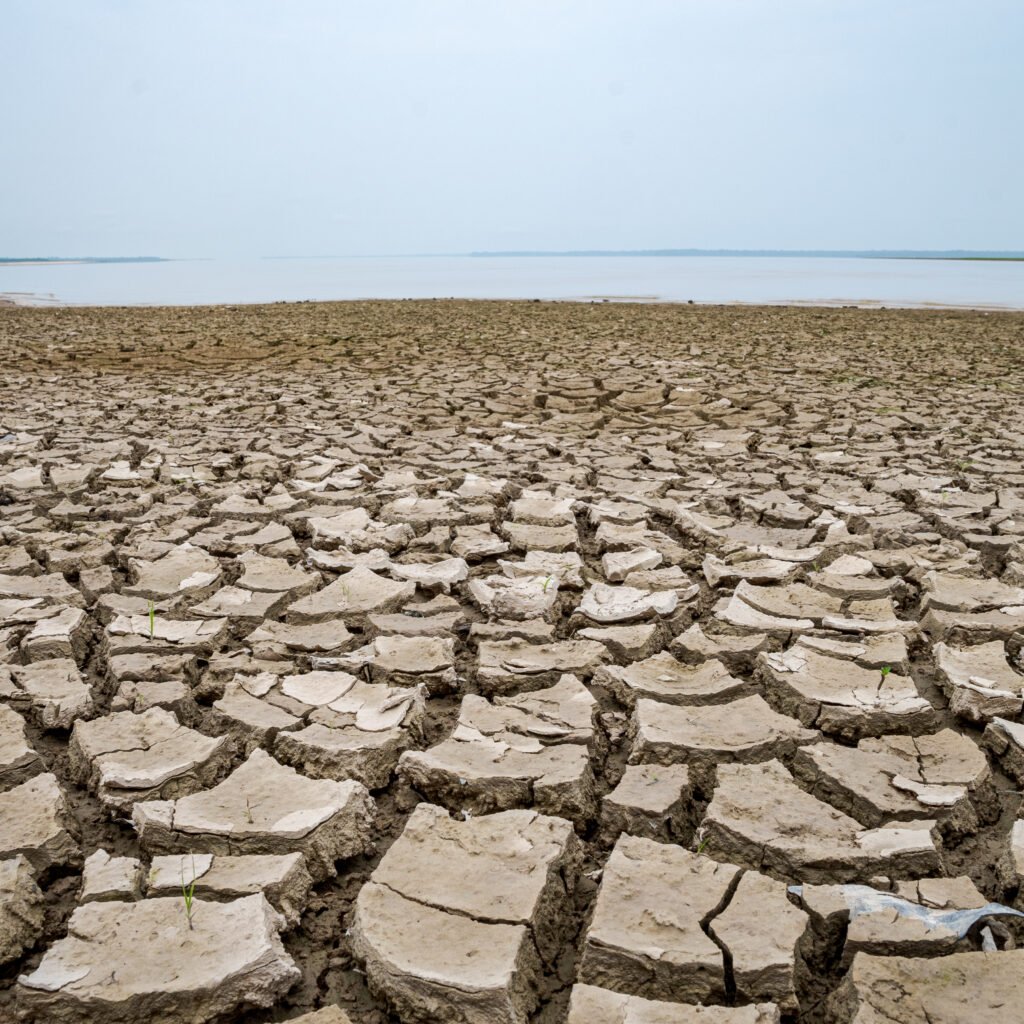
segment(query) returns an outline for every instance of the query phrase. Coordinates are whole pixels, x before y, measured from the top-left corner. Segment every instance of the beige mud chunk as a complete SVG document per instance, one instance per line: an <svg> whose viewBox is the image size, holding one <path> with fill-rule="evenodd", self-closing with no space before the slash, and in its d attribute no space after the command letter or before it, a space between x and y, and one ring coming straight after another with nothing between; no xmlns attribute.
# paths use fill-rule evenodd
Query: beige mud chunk
<svg viewBox="0 0 1024 1024"><path fill-rule="evenodd" d="M335 874L335 861L361 854L369 849L373 802L360 782L309 779L274 760L270 755L258 749L226 779L213 788L175 800L136 803L132 815L142 848L152 854L203 852L218 855L303 853L310 875L317 881Z"/></svg>
<svg viewBox="0 0 1024 1024"><path fill-rule="evenodd" d="M577 638L597 641L605 645L613 658L622 663L627 663L650 657L662 647L665 641L662 624L649 622L623 626L589 627L579 630L576 634Z"/></svg>
<svg viewBox="0 0 1024 1024"><path fill-rule="evenodd" d="M891 1021L908 1024L1006 1024L1008 1010L1024 1004L1024 950L957 953L937 958L878 957L862 954L855 956L851 969L828 1002L829 1019L839 1024L872 1024Z"/></svg>
<svg viewBox="0 0 1024 1024"><path fill-rule="evenodd" d="M742 1007L705 1006L645 999L586 984L575 984L572 990L566 1024L779 1024L780 1018L778 1008L770 1004L760 1004Z"/></svg>
<svg viewBox="0 0 1024 1024"><path fill-rule="evenodd" d="M0 795L0 860L21 854L27 858L38 875L44 874L52 868L81 863L81 854L75 836L77 830L63 792L54 775L47 773L38 775Z"/></svg>
<svg viewBox="0 0 1024 1024"><path fill-rule="evenodd" d="M861 881L881 874L896 878L918 877L937 872L940 860L931 831L935 820L892 823L872 830L800 789L778 761L752 765L730 764L718 767L718 784L704 820L709 853L755 867L775 877L812 882Z"/></svg>
<svg viewBox="0 0 1024 1024"><path fill-rule="evenodd" d="M270 1007L301 977L298 969L283 948L278 934L282 919L261 894L226 903L195 900L192 929L184 919L181 897L145 900L136 903L94 902L78 907L70 919L68 936L53 943L34 972L19 978L18 996L30 1013L54 1024L77 1024L115 1020L143 1020L151 1024L180 1024L184 1019L208 1020L252 1007Z"/></svg>
<svg viewBox="0 0 1024 1024"><path fill-rule="evenodd" d="M293 599L315 591L321 585L321 578L317 573L304 570L301 566L291 565L285 558L267 557L252 551L248 551L239 556L237 560L243 571L237 582L238 587L252 591L279 594L286 594Z"/></svg>
<svg viewBox="0 0 1024 1024"><path fill-rule="evenodd" d="M793 583L782 586L758 586L741 580L736 589L735 596L760 613L776 618L792 618L812 621L820 628L823 617L841 614L843 608L843 600L827 594L801 583Z"/></svg>
<svg viewBox="0 0 1024 1024"><path fill-rule="evenodd" d="M707 660L716 658L733 672L746 672L752 669L756 655L771 648L768 635L755 633L741 635L706 633L699 623L695 623L673 640L668 649L681 661L698 665Z"/></svg>
<svg viewBox="0 0 1024 1024"><path fill-rule="evenodd" d="M561 589L580 589L584 586L582 575L583 563L580 555L572 550L559 553L549 551L531 550L526 552L522 561L498 560L498 564L504 574L512 579L553 577L558 580Z"/></svg>
<svg viewBox="0 0 1024 1024"><path fill-rule="evenodd" d="M401 753L420 742L425 704L419 688L393 687L353 679L353 686L311 712L306 728L277 733L273 752L282 762L300 767L304 774L314 778L355 779L372 790L388 786Z"/></svg>
<svg viewBox="0 0 1024 1024"><path fill-rule="evenodd" d="M222 575L218 560L201 549L186 543L170 551L162 557L151 561L135 559L131 564L136 581L125 587L123 593L151 600L166 600L184 596L192 598L206 596L214 590Z"/></svg>
<svg viewBox="0 0 1024 1024"><path fill-rule="evenodd" d="M61 572L34 576L0 573L0 600L16 599L21 600L39 600L45 605L67 605L80 608L84 607L85 601L79 590L67 583Z"/></svg>
<svg viewBox="0 0 1024 1024"><path fill-rule="evenodd" d="M205 600L189 609L192 614L205 618L219 618L246 623L260 623L281 613L290 599L289 594L284 592L270 592L256 591L234 586L228 586L221 588Z"/></svg>
<svg viewBox="0 0 1024 1024"><path fill-rule="evenodd" d="M785 885L757 872L744 872L727 908L709 922L709 933L730 953L737 995L741 1001L776 1003L784 1012L795 1012L798 1008L794 976L797 960L796 948L807 927L807 915L789 901Z"/></svg>
<svg viewBox="0 0 1024 1024"><path fill-rule="evenodd" d="M769 698L777 708L796 717L807 727L814 727L848 741L895 732L917 735L935 727L937 716L930 704L920 696L912 679L895 673L863 668L846 660L825 655L800 641L785 652L760 654L758 658L758 669Z"/></svg>
<svg viewBox="0 0 1024 1024"><path fill-rule="evenodd" d="M692 831L689 772L685 765L646 765L628 765L619 783L602 801L601 816L601 829L607 840L614 840L621 832L665 842L683 842Z"/></svg>
<svg viewBox="0 0 1024 1024"><path fill-rule="evenodd" d="M953 574L930 571L922 578L922 609L955 612L986 612L1014 606L1024 606L1024 587L1008 585L997 580L966 577Z"/></svg>
<svg viewBox="0 0 1024 1024"><path fill-rule="evenodd" d="M39 621L59 614L64 606L57 604L45 605L41 598L22 599L12 598L0 598L0 623L5 628L35 623Z"/></svg>
<svg viewBox="0 0 1024 1024"><path fill-rule="evenodd" d="M929 736L888 736L861 740L855 748L828 743L798 751L793 766L794 773L816 797L822 798L867 826L874 829L888 821L938 818L955 833L974 832L981 820L990 820L998 811L988 763L982 751L973 741L948 729Z"/></svg>
<svg viewBox="0 0 1024 1024"><path fill-rule="evenodd" d="M146 897L179 896L183 887L194 884L195 897L221 902L261 892L274 909L281 913L291 928L297 924L308 901L312 882L301 854L220 856L187 853L153 858L146 880Z"/></svg>
<svg viewBox="0 0 1024 1024"><path fill-rule="evenodd" d="M534 736L546 745L566 742L584 744L594 750L600 738L597 727L598 711L597 701L586 687L573 675L564 674L554 686L505 697L495 697L493 705L478 698L464 702L465 722L492 736L507 731L525 736Z"/></svg>
<svg viewBox="0 0 1024 1024"><path fill-rule="evenodd" d="M257 521L244 522L227 520L192 535L190 542L196 546L202 547L216 555L239 555L254 551L276 557L281 557L286 553L298 555L299 551L290 529L285 524L269 523L261 527Z"/></svg>
<svg viewBox="0 0 1024 1024"><path fill-rule="evenodd" d="M741 507L752 512L762 526L792 529L807 526L815 515L813 510L783 490L774 489L758 494L753 494L741 497L740 502Z"/></svg>
<svg viewBox="0 0 1024 1024"><path fill-rule="evenodd" d="M430 694L443 694L457 690L458 680L454 666L455 659L454 638L448 637L395 635L377 637L368 645L337 658L338 666L352 671L367 670L372 682L412 687L423 685Z"/></svg>
<svg viewBox="0 0 1024 1024"><path fill-rule="evenodd" d="M287 613L288 621L297 624L310 624L340 617L352 624L369 615L396 611L414 595L415 583L390 580L368 569L355 568L324 588L291 604Z"/></svg>
<svg viewBox="0 0 1024 1024"><path fill-rule="evenodd" d="M222 522L226 520L239 520L257 522L269 521L284 512L290 511L295 504L288 494L276 489L262 501L255 497L248 497L242 494L231 494L211 507L210 515L214 522Z"/></svg>
<svg viewBox="0 0 1024 1024"><path fill-rule="evenodd" d="M921 617L920 629L934 638L950 641L959 646L1008 639L1024 628L1024 605L973 613L952 612L929 610Z"/></svg>
<svg viewBox="0 0 1024 1024"><path fill-rule="evenodd" d="M389 553L382 548L374 548L365 552L354 552L346 548L339 548L330 551L326 551L310 548L305 551L307 561L311 566L336 572L351 570L360 567L383 573L392 565Z"/></svg>
<svg viewBox="0 0 1024 1024"><path fill-rule="evenodd" d="M29 744L26 734L24 721L18 713L8 706L0 704L0 793L24 782L43 771L43 764L38 754Z"/></svg>
<svg viewBox="0 0 1024 1024"><path fill-rule="evenodd" d="M299 728L303 725L303 718L264 698L265 693L258 689L254 690L252 683L261 677L236 676L236 679L226 685L222 696L214 703L209 716L209 724L215 730L230 733L235 739L239 747L247 754L257 747L272 744L278 733Z"/></svg>
<svg viewBox="0 0 1024 1024"><path fill-rule="evenodd" d="M568 673L587 678L594 674L595 670L609 658L606 648L601 644L591 640L568 640L551 643L533 644L516 639L507 641L483 642L479 645L479 664L477 679L480 690L486 694L506 694L544 688L555 684L563 673Z"/></svg>
<svg viewBox="0 0 1024 1024"><path fill-rule="evenodd" d="M390 848L370 880L411 899L470 917L527 926L536 949L545 961L554 962L572 925L567 918L568 905L582 862L582 849L569 823L563 819L541 815L531 810L514 810L467 820L454 819L435 805L419 804L408 821L401 837Z"/></svg>
<svg viewBox="0 0 1024 1024"><path fill-rule="evenodd" d="M86 859L83 868L82 889L78 901L82 903L98 900L133 900L140 898L142 886L142 866L140 861L133 857L112 857L105 849L98 849Z"/></svg>
<svg viewBox="0 0 1024 1024"><path fill-rule="evenodd" d="M505 521L500 528L501 535L508 541L513 551L522 552L540 551L561 553L575 552L579 546L579 538L575 524L548 526Z"/></svg>
<svg viewBox="0 0 1024 1024"><path fill-rule="evenodd" d="M913 621L899 619L891 598L880 598L849 601L842 613L823 616L821 623L823 628L845 633L868 635L896 632L910 633L916 629L916 625Z"/></svg>
<svg viewBox="0 0 1024 1024"><path fill-rule="evenodd" d="M576 611L593 621L605 625L669 616L676 608L680 599L674 590L652 591L623 585L594 584L585 593Z"/></svg>
<svg viewBox="0 0 1024 1024"><path fill-rule="evenodd" d="M757 584L786 582L796 575L800 568L799 563L768 558L741 559L731 562L722 559L710 553L703 560L701 568L709 586L714 588L724 583L729 584L744 581Z"/></svg>
<svg viewBox="0 0 1024 1024"><path fill-rule="evenodd" d="M653 546L654 534L648 528L647 523L643 521L629 524L606 521L599 525L595 533L595 538L599 550L603 552L619 550L620 551L632 549L643 546Z"/></svg>
<svg viewBox="0 0 1024 1024"><path fill-rule="evenodd" d="M415 606L407 606L408 611L390 614L368 616L364 636L375 639L379 636L399 635L404 636L425 636L452 639L456 629L467 621L461 608L425 613L413 610Z"/></svg>
<svg viewBox="0 0 1024 1024"><path fill-rule="evenodd" d="M468 561L473 562L503 554L509 551L510 546L508 542L494 534L489 524L455 526L451 550L452 554Z"/></svg>
<svg viewBox="0 0 1024 1024"><path fill-rule="evenodd" d="M23 951L34 945L39 939L43 931L45 898L36 883L33 869L26 857L20 854L0 861L0 967L19 958Z"/></svg>
<svg viewBox="0 0 1024 1024"><path fill-rule="evenodd" d="M883 668L904 675L909 673L910 662L906 636L899 633L878 633L856 637L816 636L810 635L801 637L799 641L800 648L809 649L833 657L850 661L861 667L881 671Z"/></svg>
<svg viewBox="0 0 1024 1024"><path fill-rule="evenodd" d="M341 546L348 547L358 543L371 524L371 518L366 509L359 507L352 507L332 516L312 516L307 520L313 543L316 548L332 549Z"/></svg>
<svg viewBox="0 0 1024 1024"><path fill-rule="evenodd" d="M75 662L70 659L56 659L23 666L0 667L0 696L5 697L13 707L23 707L31 718L43 729L70 729L77 720L92 713L93 700L90 688L83 680Z"/></svg>
<svg viewBox="0 0 1024 1024"><path fill-rule="evenodd" d="M71 659L81 666L85 661L91 629L89 617L80 608L68 607L63 609L56 615L40 620L22 642L21 651L26 662L37 662L58 659Z"/></svg>
<svg viewBox="0 0 1024 1024"><path fill-rule="evenodd" d="M413 582L421 589L432 592L450 593L452 586L466 579L469 572L467 563L462 557L455 557L431 562L405 563L393 562L389 567L391 575L399 579Z"/></svg>
<svg viewBox="0 0 1024 1024"><path fill-rule="evenodd" d="M607 552L601 558L602 570L606 579L611 583L623 582L632 572L655 569L662 563L663 557L661 553L653 548L639 547L628 551Z"/></svg>
<svg viewBox="0 0 1024 1024"><path fill-rule="evenodd" d="M445 498L429 498L411 496L398 498L381 507L379 517L384 523L409 524L421 531L434 525L453 526L469 523L479 523L491 521L494 506L487 502L457 504Z"/></svg>
<svg viewBox="0 0 1024 1024"><path fill-rule="evenodd" d="M40 566L23 547L0 545L0 573L15 575L27 575L32 576L41 574Z"/></svg>
<svg viewBox="0 0 1024 1024"><path fill-rule="evenodd" d="M580 868L581 850L568 822L529 811L514 811L461 821L454 820L438 807L420 804L359 895L351 928L353 951L364 962L371 988L384 997L401 1019L429 1024L441 1020L457 1020L470 1024L524 1024L537 1002L536 986L543 961L553 962L571 929L571 892Z"/></svg>
<svg viewBox="0 0 1024 1024"><path fill-rule="evenodd" d="M724 905L731 888L742 869L699 856L680 847L624 835L619 838L604 871L592 919L585 938L579 981L646 998L690 1002L725 999L725 976L722 951L701 928L702 922Z"/></svg>
<svg viewBox="0 0 1024 1024"><path fill-rule="evenodd" d="M858 573L843 571L843 559L848 558L855 562L865 565L869 572L873 566L865 559L860 559L853 556L843 556L836 562L831 564L823 571L816 571L808 574L808 580L814 588L839 599L857 601L886 599L899 585L899 579L871 577Z"/></svg>
<svg viewBox="0 0 1024 1024"><path fill-rule="evenodd" d="M678 764L707 764L719 762L756 762L789 755L799 746L816 743L821 735L815 730L802 729L792 718L774 712L761 697L757 694L726 704L684 707L646 699L636 701L630 728L633 742L629 758L631 763Z"/></svg>
<svg viewBox="0 0 1024 1024"><path fill-rule="evenodd" d="M703 705L727 702L751 692L750 684L731 675L722 663L716 660L707 661L695 666L681 663L666 651L626 667L608 666L599 669L594 676L594 682L605 686L621 704L632 709L638 699L647 698L668 704L687 705Z"/></svg>
<svg viewBox="0 0 1024 1024"><path fill-rule="evenodd" d="M1020 784L1024 785L1024 724L996 717L986 726L982 741L985 748L991 751L1003 770Z"/></svg>
<svg viewBox="0 0 1024 1024"><path fill-rule="evenodd" d="M570 818L582 828L597 808L587 743L592 735L591 723L594 705L569 695L569 687L563 685L564 697L531 704L524 701L494 705L473 694L463 698L458 726L449 738L428 750L405 752L399 762L399 776L431 799L453 809L464 809L476 814L532 805L543 812Z"/></svg>
<svg viewBox="0 0 1024 1024"><path fill-rule="evenodd" d="M226 769L230 761L231 745L228 736L209 737L180 724L174 715L160 708L152 708L139 715L129 711L118 712L90 721L76 722L68 748L71 772L76 781L91 788L103 803L113 810L125 812L137 801L171 799L189 794L212 784Z"/></svg>
<svg viewBox="0 0 1024 1024"><path fill-rule="evenodd" d="M741 633L764 633L778 640L787 641L790 636L808 633L816 627L813 619L788 616L771 615L755 608L742 599L738 587L736 592L716 604L714 610L715 620Z"/></svg>
<svg viewBox="0 0 1024 1024"><path fill-rule="evenodd" d="M149 615L134 614L130 616L117 615L107 627L103 645L105 656L110 657L131 654L186 652L208 656L224 642L228 633L227 619L187 620L173 620L159 614L155 614L151 636Z"/></svg>
<svg viewBox="0 0 1024 1024"><path fill-rule="evenodd" d="M588 521L593 525L597 526L604 522L618 523L628 525L647 522L648 510L644 504L633 502L620 502L607 499L601 499L592 503L587 512Z"/></svg>
<svg viewBox="0 0 1024 1024"><path fill-rule="evenodd" d="M23 466L0 475L0 487L13 491L29 491L41 489L47 486L43 479L42 466Z"/></svg>
<svg viewBox="0 0 1024 1024"><path fill-rule="evenodd" d="M573 509L575 502L573 498L552 496L548 491L527 490L517 499L510 504L511 519L516 522L546 526L555 526L567 524L576 525Z"/></svg>
<svg viewBox="0 0 1024 1024"><path fill-rule="evenodd" d="M700 585L692 582L679 566L672 565L662 568L632 570L625 578L624 583L627 587L654 592L673 592L681 603L688 602L700 595Z"/></svg>
<svg viewBox="0 0 1024 1024"><path fill-rule="evenodd" d="M958 718L980 724L997 717L1013 719L1019 717L1024 703L1024 674L1014 670L1007 659L1005 646L1000 640L964 648L951 647L941 642L934 645L933 652L939 681L950 703L950 709Z"/></svg>
<svg viewBox="0 0 1024 1024"><path fill-rule="evenodd" d="M471 580L466 588L471 599L483 613L491 617L515 620L538 619L550 617L558 598L558 578L554 576L538 577L526 577L511 579L505 576L491 576Z"/></svg>
<svg viewBox="0 0 1024 1024"><path fill-rule="evenodd" d="M174 679L170 680L126 680L120 684L111 701L110 711L132 711L139 714L153 707L160 707L178 715L180 719L187 720L196 716L197 710L191 688L184 679Z"/></svg>
<svg viewBox="0 0 1024 1024"><path fill-rule="evenodd" d="M544 620L496 620L485 622L473 622L470 626L468 638L471 645L475 644L478 648L483 642L504 642L514 640L525 641L536 644L553 642L555 638L554 624Z"/></svg>
<svg viewBox="0 0 1024 1024"><path fill-rule="evenodd" d="M340 618L298 625L293 623L265 622L246 637L256 656L273 660L283 660L297 654L318 654L327 655L338 654L352 646L354 638Z"/></svg>

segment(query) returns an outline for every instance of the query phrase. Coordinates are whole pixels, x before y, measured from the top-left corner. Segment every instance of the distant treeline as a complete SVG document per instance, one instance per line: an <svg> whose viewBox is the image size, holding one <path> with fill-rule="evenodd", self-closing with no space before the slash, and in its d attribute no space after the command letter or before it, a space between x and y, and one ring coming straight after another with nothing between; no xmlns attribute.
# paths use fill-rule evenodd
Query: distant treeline
<svg viewBox="0 0 1024 1024"><path fill-rule="evenodd" d="M549 251L537 250L505 251L475 251L468 255L476 257L681 257L695 256L742 257L810 257L916 259L952 259L1019 260L1024 259L1024 252L1004 251L936 250L797 250L763 249L689 249L591 250Z"/></svg>

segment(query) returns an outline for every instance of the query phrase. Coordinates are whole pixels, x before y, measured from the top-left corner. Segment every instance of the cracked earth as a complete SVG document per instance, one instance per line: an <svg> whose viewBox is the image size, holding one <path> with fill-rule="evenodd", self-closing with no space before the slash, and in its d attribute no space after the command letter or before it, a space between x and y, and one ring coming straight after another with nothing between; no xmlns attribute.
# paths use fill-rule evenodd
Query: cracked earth
<svg viewBox="0 0 1024 1024"><path fill-rule="evenodd" d="M1004 1024L1024 1002L1024 462L1024 315L971 312L458 302L369 302L185 309L0 309L0 1019L32 1023L267 1024L779 1024Z"/></svg>

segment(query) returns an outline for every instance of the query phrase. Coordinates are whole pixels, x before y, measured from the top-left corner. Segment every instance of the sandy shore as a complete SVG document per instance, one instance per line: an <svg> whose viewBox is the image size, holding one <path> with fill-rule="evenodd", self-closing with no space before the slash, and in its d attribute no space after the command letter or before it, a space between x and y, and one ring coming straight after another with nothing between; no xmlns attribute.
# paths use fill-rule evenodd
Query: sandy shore
<svg viewBox="0 0 1024 1024"><path fill-rule="evenodd" d="M271 1022L338 1005L314 1024L432 1021L600 1024L614 1020L846 1023L900 992L894 1019L921 1024L1024 1000L1018 917L1024 873L1024 666L1024 313L599 303L410 301L187 308L0 308L0 1018L30 1021L138 1020ZM194 922L180 891L185 872L198 874ZM942 910L972 917L963 935Z"/></svg>

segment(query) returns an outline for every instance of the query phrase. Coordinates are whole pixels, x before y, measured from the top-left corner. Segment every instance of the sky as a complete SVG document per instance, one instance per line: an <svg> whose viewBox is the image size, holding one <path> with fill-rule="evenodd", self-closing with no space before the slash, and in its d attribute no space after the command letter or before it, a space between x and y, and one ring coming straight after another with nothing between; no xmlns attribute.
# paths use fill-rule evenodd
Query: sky
<svg viewBox="0 0 1024 1024"><path fill-rule="evenodd" d="M0 255L235 257L454 253L474 250L663 248L1024 249L1024 1L1010 0L172 0L4 0L0 48Z"/></svg>

